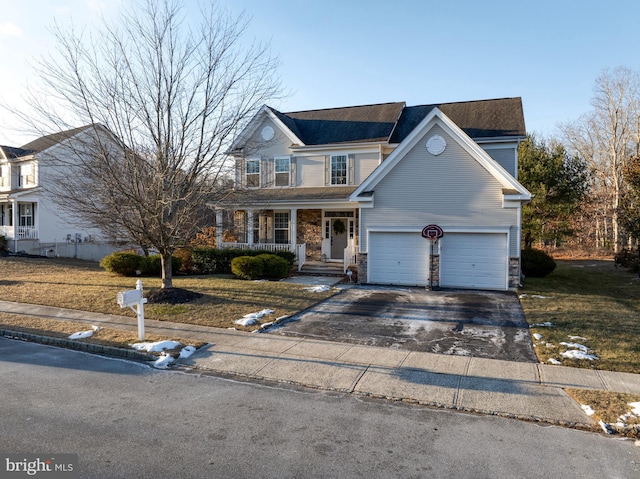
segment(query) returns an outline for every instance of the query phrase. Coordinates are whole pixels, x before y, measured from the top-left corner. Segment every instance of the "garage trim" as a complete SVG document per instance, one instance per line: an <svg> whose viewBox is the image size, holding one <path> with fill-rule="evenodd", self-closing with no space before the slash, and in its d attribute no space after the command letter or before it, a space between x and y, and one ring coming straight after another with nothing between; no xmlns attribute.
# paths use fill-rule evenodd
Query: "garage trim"
<svg viewBox="0 0 640 479"><path fill-rule="evenodd" d="M506 249L503 253L505 262L504 283L500 288L502 290L507 290L509 286L509 271L510 257L509 250L511 231L510 226L452 226L440 225L445 233L445 239L448 233L471 234L501 234L505 235L506 241ZM411 233L420 234L423 228L421 227L376 226L367 228L367 245L371 246L371 234L380 233ZM446 267L446 264L442 264L442 243L438 240L437 247L433 253L440 263L439 268ZM367 267L367 282L372 282L371 269ZM437 281L444 286L447 286L442 283L442 268ZM368 259L370 265L372 257ZM368 254L368 252L360 251L363 253ZM429 242L425 238L424 242Z"/></svg>
<svg viewBox="0 0 640 479"><path fill-rule="evenodd" d="M491 284L491 280L487 283L463 284L448 284L447 279L451 280L451 277L447 278L451 273L449 266L455 262L443 254L442 244L440 250L440 285L443 287L458 287L474 289L508 290L509 286L509 277L510 257L509 253L510 235L510 229L502 227L478 228L479 229L467 228L453 228L448 231L450 234L469 235L500 235L505 242L503 251L499 251L497 255L503 265L503 270L499 276L495 275L490 276L500 281L496 283ZM474 263L476 259L471 259ZM451 260L447 265L448 259Z"/></svg>

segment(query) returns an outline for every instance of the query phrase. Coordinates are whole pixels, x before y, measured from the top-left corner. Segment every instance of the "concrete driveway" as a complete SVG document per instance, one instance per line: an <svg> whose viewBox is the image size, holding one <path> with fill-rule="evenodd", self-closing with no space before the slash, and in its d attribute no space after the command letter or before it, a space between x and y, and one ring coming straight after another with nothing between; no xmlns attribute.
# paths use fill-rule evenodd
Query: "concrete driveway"
<svg viewBox="0 0 640 479"><path fill-rule="evenodd" d="M283 323L269 332L273 334L302 337L420 351L527 362L537 362L527 324L518 298L512 293L460 290L427 291L423 288L409 288L366 286L358 286L347 289Z"/></svg>

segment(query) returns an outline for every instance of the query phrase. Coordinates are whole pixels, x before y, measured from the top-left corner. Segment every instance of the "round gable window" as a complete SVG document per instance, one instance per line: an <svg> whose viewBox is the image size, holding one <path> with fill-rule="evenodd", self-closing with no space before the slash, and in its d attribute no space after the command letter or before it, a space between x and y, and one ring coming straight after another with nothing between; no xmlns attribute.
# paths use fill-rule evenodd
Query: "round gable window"
<svg viewBox="0 0 640 479"><path fill-rule="evenodd" d="M270 126L266 126L261 130L261 135L263 140L267 141L271 140L274 136L275 132L273 128Z"/></svg>
<svg viewBox="0 0 640 479"><path fill-rule="evenodd" d="M426 144L426 149L427 147L428 152L434 155L439 155L445 150L446 146L446 142L442 136L438 135L434 135L429 138Z"/></svg>

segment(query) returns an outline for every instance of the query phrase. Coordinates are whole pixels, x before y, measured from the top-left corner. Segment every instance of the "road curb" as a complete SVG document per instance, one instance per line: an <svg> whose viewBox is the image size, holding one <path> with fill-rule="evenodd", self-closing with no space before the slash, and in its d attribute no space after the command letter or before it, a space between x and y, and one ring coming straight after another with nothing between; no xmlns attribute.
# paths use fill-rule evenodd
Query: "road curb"
<svg viewBox="0 0 640 479"><path fill-rule="evenodd" d="M157 356L131 349L120 348L98 344L71 340L65 338L53 337L5 329L0 329L0 336L9 339L19 340L39 343L41 344L59 347L96 354L144 362L154 361L158 359Z"/></svg>
<svg viewBox="0 0 640 479"><path fill-rule="evenodd" d="M597 432L600 428L591 424L552 419L529 415L517 414L465 407L453 406L431 401L424 401L413 398L390 396L341 388L322 387L315 384L308 384L293 380L279 380L252 374L235 373L207 368L182 365L177 365L173 367L187 373L209 375L233 380L248 381L259 381L263 383L277 385L285 385L307 389L340 393L373 400L381 400L391 403L400 403L419 406L434 409L446 410L486 416L491 416L562 427L593 432Z"/></svg>

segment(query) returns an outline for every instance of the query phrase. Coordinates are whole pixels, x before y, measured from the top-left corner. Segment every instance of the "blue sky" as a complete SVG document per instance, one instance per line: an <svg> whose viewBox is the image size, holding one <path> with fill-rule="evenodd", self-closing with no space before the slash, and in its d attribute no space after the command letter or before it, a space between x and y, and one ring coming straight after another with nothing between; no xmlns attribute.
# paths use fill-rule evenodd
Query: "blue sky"
<svg viewBox="0 0 640 479"><path fill-rule="evenodd" d="M271 43L272 52L281 58L280 72L284 85L292 94L270 105L282 111L289 111L399 101L412 105L518 96L523 98L527 131L547 135L553 134L558 123L573 120L590 110L594 80L605 69L622 65L640 71L640 37L637 24L640 17L640 4L637 0L581 1L425 0L366 1L360 0L219 0L219 4L236 14L244 10L252 19L248 35ZM17 105L30 72L28 63L38 56L46 55L52 41L47 29L55 19L80 25L95 23L99 11L112 18L128 0L0 0L0 55L4 66L0 81L0 97ZM0 144L19 145L31 139L1 127ZM196 0L185 0L190 14L197 15ZM2 125L10 121L4 111Z"/></svg>

